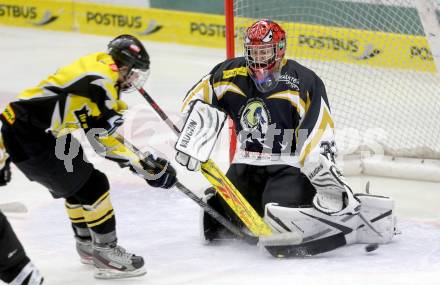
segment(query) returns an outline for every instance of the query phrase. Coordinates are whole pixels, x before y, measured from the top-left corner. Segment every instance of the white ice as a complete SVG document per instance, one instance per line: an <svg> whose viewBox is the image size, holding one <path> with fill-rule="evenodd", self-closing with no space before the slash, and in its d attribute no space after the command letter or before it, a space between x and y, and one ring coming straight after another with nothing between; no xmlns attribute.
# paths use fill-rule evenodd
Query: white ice
<svg viewBox="0 0 440 285"><path fill-rule="evenodd" d="M364 285L379 284L440 284L440 184L433 183L371 177L352 177L348 179L356 191L362 191L366 181L371 181L371 189L373 193L392 196L396 201L396 210L402 235L398 236L391 244L380 246L377 251L367 254L363 245L353 245L310 258L288 259L275 259L262 249L237 241L205 246L199 239L199 206L176 190L165 190L153 189L139 178L111 163L96 157L88 147L87 152L97 167L108 175L111 185L111 193L117 219L117 227L120 244L145 258L148 272L146 276L129 280L98 281L93 278L93 269L79 263L75 250L69 222L65 214L62 200L53 200L42 186L29 182L14 166L12 183L0 190L0 202L21 201L29 208L28 214L8 214L9 219L30 256L43 273L48 285L93 284L217 284L221 285L270 284L333 284L338 285L349 284ZM0 27L0 95L0 103L2 107L22 89L36 85L42 78L81 55L105 49L110 37L4 27ZM181 101L187 90L216 64L224 58L224 50L207 49L144 41L152 60L152 74L146 89L175 121ZM171 159L173 155L173 135L146 104L140 95L133 93L124 96L132 109L124 134L140 147L151 146ZM200 174L188 172L178 167L180 181L198 193L208 185ZM214 159L225 169L227 165L227 144L224 140L216 150Z"/></svg>

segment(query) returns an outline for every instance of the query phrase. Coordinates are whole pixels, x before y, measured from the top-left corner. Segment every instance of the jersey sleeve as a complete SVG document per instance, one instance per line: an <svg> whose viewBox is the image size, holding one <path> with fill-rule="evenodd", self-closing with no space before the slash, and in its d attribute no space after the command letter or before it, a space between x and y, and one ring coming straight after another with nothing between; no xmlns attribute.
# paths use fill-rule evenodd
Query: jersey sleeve
<svg viewBox="0 0 440 285"><path fill-rule="evenodd" d="M332 157L335 153L334 125L324 84L320 78L315 75L314 79L306 94L306 112L300 123L296 133L297 137L297 153L299 153L299 161L302 166L308 161L316 158L321 153L331 152Z"/></svg>
<svg viewBox="0 0 440 285"><path fill-rule="evenodd" d="M211 105L218 106L219 104L216 93L214 87L214 78L215 74L218 70L222 64L218 64L218 65L214 67L210 73L206 75L189 90L185 96L181 110L181 112L185 115L188 113L191 105L190 102L197 100L201 100Z"/></svg>

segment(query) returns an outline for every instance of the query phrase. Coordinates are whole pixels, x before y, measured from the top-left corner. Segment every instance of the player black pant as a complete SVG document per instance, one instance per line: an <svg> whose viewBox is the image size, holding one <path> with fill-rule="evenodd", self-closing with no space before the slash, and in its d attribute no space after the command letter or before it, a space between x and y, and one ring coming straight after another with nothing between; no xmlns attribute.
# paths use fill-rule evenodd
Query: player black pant
<svg viewBox="0 0 440 285"><path fill-rule="evenodd" d="M25 252L22 246L14 232L11 226L2 212L0 210L0 280L1 280L7 283L11 282L19 273L28 262L30 261Z"/></svg>
<svg viewBox="0 0 440 285"><path fill-rule="evenodd" d="M56 153L56 140L53 135L37 128L25 126L23 122L17 120L12 126L7 123L3 122L2 133L5 147L9 154L12 162L32 181L35 181L45 186L51 193L54 198L69 197L79 190L86 183L94 169L92 164L88 163L84 158L83 149L79 148L78 153L72 160L72 171L67 170L64 160L58 159L62 155ZM70 135L65 136L64 154L69 154L71 144L80 144Z"/></svg>
<svg viewBox="0 0 440 285"><path fill-rule="evenodd" d="M1 130L5 147L9 154L12 162L32 181L38 182L47 188L54 198L65 198L67 211L76 237L85 238L91 238L91 233L96 243L105 243L115 241L116 237L115 228L115 219L109 195L109 184L106 176L94 168L92 164L86 161L82 148L77 140L70 135L63 138L64 154L68 155L73 144L77 144L78 154L71 159L71 168L67 167L64 161L59 158L64 156L56 153L56 138L51 134L35 128L25 126L22 122L16 121L12 126L4 122Z"/></svg>
<svg viewBox="0 0 440 285"><path fill-rule="evenodd" d="M292 207L311 206L313 198L315 194L315 190L306 176L301 173L299 168L283 165L258 166L243 164L232 164L228 170L226 175L244 197L254 208L260 216L264 217L264 208L267 203L277 203L281 206L288 207ZM208 200L208 204L230 219L238 225L242 225L242 223L218 193L215 196ZM219 223L208 217L208 223L213 222L214 226Z"/></svg>

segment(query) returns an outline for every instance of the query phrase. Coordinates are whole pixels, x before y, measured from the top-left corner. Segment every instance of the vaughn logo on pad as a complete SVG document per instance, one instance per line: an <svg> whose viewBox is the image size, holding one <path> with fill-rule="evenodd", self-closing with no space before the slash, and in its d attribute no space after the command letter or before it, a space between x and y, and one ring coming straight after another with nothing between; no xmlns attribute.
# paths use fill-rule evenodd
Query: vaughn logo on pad
<svg viewBox="0 0 440 285"><path fill-rule="evenodd" d="M175 146L176 150L186 154L189 156L193 157L202 162L206 162L208 160L217 139L226 119L226 114L218 109L207 104L200 100L196 100L192 106L188 117L178 140Z"/></svg>

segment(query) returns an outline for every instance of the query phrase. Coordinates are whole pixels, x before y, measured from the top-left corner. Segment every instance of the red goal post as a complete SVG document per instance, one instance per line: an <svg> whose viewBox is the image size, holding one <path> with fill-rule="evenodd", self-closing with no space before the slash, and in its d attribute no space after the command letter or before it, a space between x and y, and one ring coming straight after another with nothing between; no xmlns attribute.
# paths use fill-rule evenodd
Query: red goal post
<svg viewBox="0 0 440 285"><path fill-rule="evenodd" d="M226 29L225 33L226 39L226 55L228 59L235 57L235 41L234 18L234 13L233 0L224 0L225 12L225 23ZM230 145L229 152L229 158L230 162L232 162L234 155L236 147L236 138L233 120L229 118L228 120L229 130Z"/></svg>

